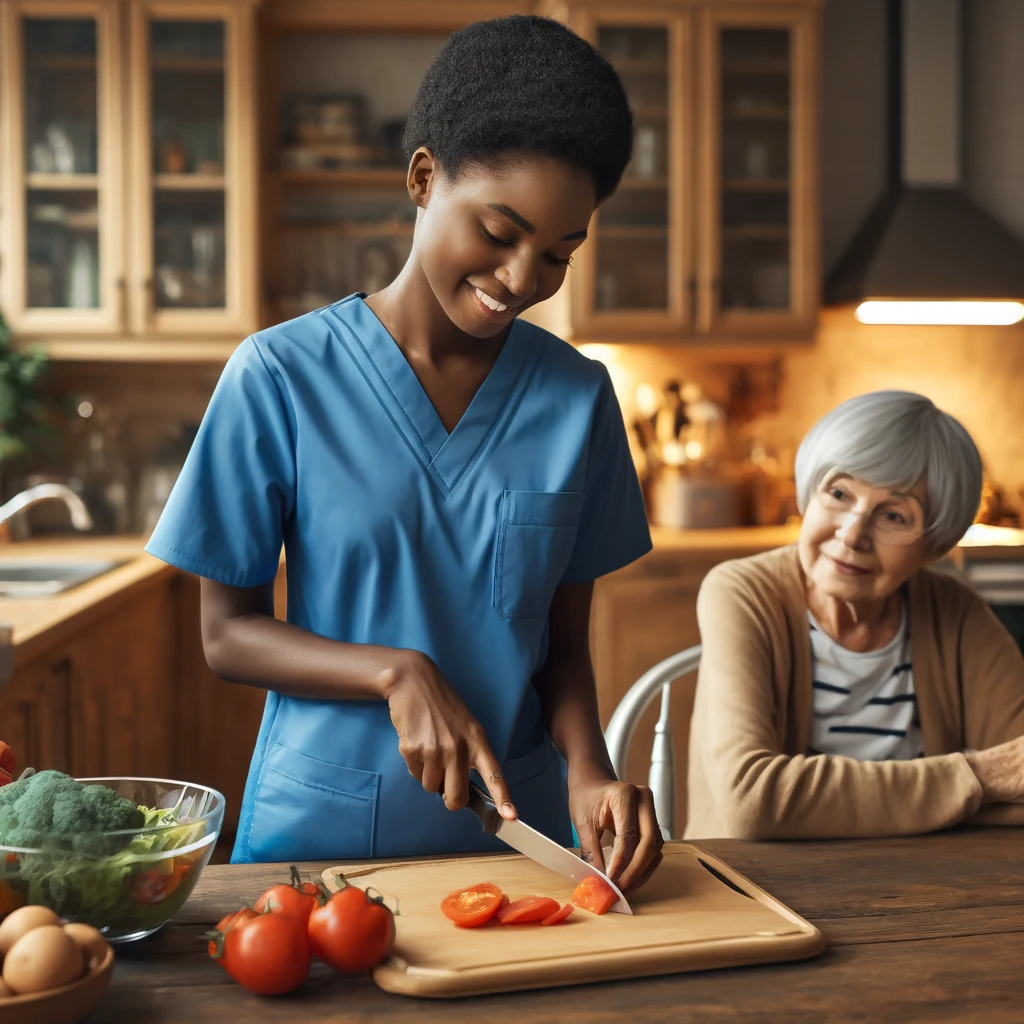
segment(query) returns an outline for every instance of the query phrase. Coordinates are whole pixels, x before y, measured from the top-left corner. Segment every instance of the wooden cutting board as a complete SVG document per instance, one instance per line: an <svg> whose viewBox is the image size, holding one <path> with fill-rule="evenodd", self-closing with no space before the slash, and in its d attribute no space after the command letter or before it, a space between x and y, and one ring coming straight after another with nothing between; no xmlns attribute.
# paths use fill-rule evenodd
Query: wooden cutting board
<svg viewBox="0 0 1024 1024"><path fill-rule="evenodd" d="M386 991L420 997L456 997L798 959L816 955L825 947L821 932L714 856L690 844L674 843L664 846L665 860L651 880L629 900L635 915L609 914L599 917L578 909L563 926L500 926L493 922L478 929L459 929L440 912L440 901L448 893L486 880L497 885L512 898L534 893L568 903L574 883L519 855L489 856L329 868L322 876L329 889L337 889L336 874L344 874L359 887L377 889L400 913L393 956L372 971L375 982Z"/></svg>

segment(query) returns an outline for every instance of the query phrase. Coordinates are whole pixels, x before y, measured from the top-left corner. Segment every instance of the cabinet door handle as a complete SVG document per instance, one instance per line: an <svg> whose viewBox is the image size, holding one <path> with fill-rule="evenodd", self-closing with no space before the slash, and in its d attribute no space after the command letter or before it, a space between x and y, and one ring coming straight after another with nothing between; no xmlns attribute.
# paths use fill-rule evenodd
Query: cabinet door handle
<svg viewBox="0 0 1024 1024"><path fill-rule="evenodd" d="M147 276L140 280L140 287L142 295L142 308L144 321L147 326L151 323L153 314L154 299L153 297L154 285L152 277Z"/></svg>
<svg viewBox="0 0 1024 1024"><path fill-rule="evenodd" d="M74 772L73 761L71 718L72 686L73 663L70 657L63 657L51 665L52 690L51 695L51 724L53 732L53 750L55 758L59 758L62 764L61 770L70 773Z"/></svg>
<svg viewBox="0 0 1024 1024"><path fill-rule="evenodd" d="M115 281L116 299L117 305L116 322L122 331L126 330L127 326L126 319L126 299L127 285L124 276L119 276Z"/></svg>

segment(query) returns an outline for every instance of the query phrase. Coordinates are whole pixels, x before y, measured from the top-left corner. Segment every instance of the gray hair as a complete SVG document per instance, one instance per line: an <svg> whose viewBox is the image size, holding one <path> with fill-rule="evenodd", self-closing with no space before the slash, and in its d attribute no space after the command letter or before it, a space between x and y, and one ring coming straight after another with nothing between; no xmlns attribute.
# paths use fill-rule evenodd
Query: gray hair
<svg viewBox="0 0 1024 1024"><path fill-rule="evenodd" d="M983 480L982 459L969 433L956 418L938 409L930 399L912 392L889 390L860 395L844 402L820 419L804 438L796 455L795 468L798 508L802 515L827 474L833 470L881 488L910 488L923 478L926 482L925 523L929 549L934 553L945 553L956 545L973 521L980 503Z"/></svg>

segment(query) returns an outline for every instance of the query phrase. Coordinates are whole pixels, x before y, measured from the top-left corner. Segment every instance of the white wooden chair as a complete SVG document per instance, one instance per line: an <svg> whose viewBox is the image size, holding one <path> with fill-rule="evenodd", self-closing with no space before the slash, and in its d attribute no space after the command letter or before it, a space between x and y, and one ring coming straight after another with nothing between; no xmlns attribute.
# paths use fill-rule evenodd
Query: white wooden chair
<svg viewBox="0 0 1024 1024"><path fill-rule="evenodd" d="M629 689L616 708L605 732L606 743L615 773L620 780L625 777L628 753L635 730L642 716L660 691L661 697L660 715L655 730L648 784L653 794L658 820L665 840L671 840L674 828L675 788L674 761L674 747L670 716L671 688L674 681L698 669L702 648L698 645L664 659L645 673Z"/></svg>

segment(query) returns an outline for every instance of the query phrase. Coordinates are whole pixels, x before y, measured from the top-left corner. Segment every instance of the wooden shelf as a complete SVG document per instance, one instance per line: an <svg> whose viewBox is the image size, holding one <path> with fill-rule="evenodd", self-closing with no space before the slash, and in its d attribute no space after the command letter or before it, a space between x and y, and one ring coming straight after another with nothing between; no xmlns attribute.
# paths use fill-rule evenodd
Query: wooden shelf
<svg viewBox="0 0 1024 1024"><path fill-rule="evenodd" d="M97 237L99 230L98 218L96 223L79 223L63 221L42 221L30 220L31 228L35 230L46 228L58 228L63 231ZM59 309L68 307L38 307L42 308L54 308Z"/></svg>
<svg viewBox="0 0 1024 1024"><path fill-rule="evenodd" d="M154 187L160 190L171 191L223 191L226 187L226 179L224 174L214 174L182 173L180 174L158 174L154 176Z"/></svg>
<svg viewBox="0 0 1024 1024"><path fill-rule="evenodd" d="M183 56L153 56L151 60L151 68L156 71L215 73L223 73L225 66L224 58L193 57Z"/></svg>
<svg viewBox="0 0 1024 1024"><path fill-rule="evenodd" d="M619 74L637 74L668 75L669 67L667 60L663 58L633 58L619 59L607 58Z"/></svg>
<svg viewBox="0 0 1024 1024"><path fill-rule="evenodd" d="M322 232L360 238L397 237L412 237L415 226L413 222L399 222L391 221L367 223L357 222L308 221L283 221L280 226L282 231Z"/></svg>
<svg viewBox="0 0 1024 1024"><path fill-rule="evenodd" d="M789 59L745 58L732 58L722 62L722 74L727 75L745 75L789 77L792 69Z"/></svg>
<svg viewBox="0 0 1024 1024"><path fill-rule="evenodd" d="M742 225L723 227L722 232L723 238L727 240L777 240L784 241L789 239L789 226L779 225Z"/></svg>
<svg viewBox="0 0 1024 1024"><path fill-rule="evenodd" d="M657 178L627 178L622 178L618 191L662 191L667 190L669 186L668 179L663 177Z"/></svg>
<svg viewBox="0 0 1024 1024"><path fill-rule="evenodd" d="M79 72L84 71L95 72L98 65L98 57L94 55L76 55L68 54L32 55L26 54L25 59L26 69L30 71L70 71Z"/></svg>
<svg viewBox="0 0 1024 1024"><path fill-rule="evenodd" d="M669 112L667 107L661 106L638 106L633 108L634 119L638 121L643 120L667 120Z"/></svg>
<svg viewBox="0 0 1024 1024"><path fill-rule="evenodd" d="M731 192L786 192L790 189L791 183L789 179L783 178L737 178L733 179L726 179L723 183L723 190Z"/></svg>
<svg viewBox="0 0 1024 1024"><path fill-rule="evenodd" d="M668 231L667 227L652 225L603 225L599 224L597 233L598 239L641 241L647 240L654 241L667 239Z"/></svg>
<svg viewBox="0 0 1024 1024"><path fill-rule="evenodd" d="M34 190L75 191L98 190L100 180L98 174L64 174L30 173L26 175L26 187Z"/></svg>
<svg viewBox="0 0 1024 1024"><path fill-rule="evenodd" d="M723 111L723 120L735 122L754 122L787 123L792 119L789 110L729 110Z"/></svg>
<svg viewBox="0 0 1024 1024"><path fill-rule="evenodd" d="M282 185L291 186L344 187L367 186L394 187L405 186L407 175L406 168L378 167L344 168L322 170L284 170L276 172L276 178Z"/></svg>

